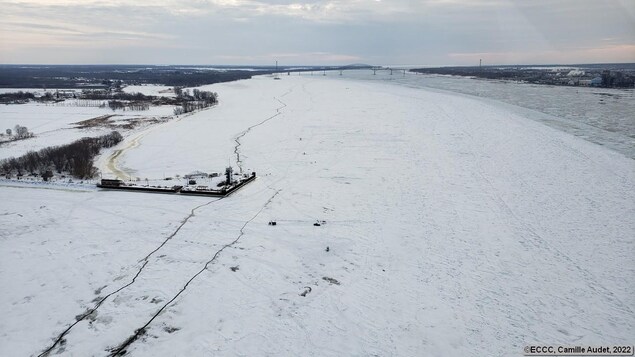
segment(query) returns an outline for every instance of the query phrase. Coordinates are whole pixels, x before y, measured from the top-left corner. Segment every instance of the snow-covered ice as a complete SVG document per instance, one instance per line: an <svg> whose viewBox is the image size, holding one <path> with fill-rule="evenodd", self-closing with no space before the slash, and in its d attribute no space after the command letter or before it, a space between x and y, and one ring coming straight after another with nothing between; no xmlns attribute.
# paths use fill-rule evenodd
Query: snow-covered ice
<svg viewBox="0 0 635 357"><path fill-rule="evenodd" d="M369 71L346 71L346 77L369 81L388 81L415 88L434 89L475 96L485 101L491 101L497 107L504 103L510 104L509 109L515 112L522 111L523 117L532 119L595 143L606 146L635 160L635 121L632 116L635 111L635 90L630 89L558 86L524 83L507 80L495 80L443 75L420 75L411 73L390 75L388 71L378 71L375 76ZM530 110L521 110L526 107Z"/></svg>
<svg viewBox="0 0 635 357"><path fill-rule="evenodd" d="M42 189L0 186L0 313L0 355L39 355L72 325L52 351L64 355L107 355L144 327L144 332L125 349L133 356L213 355L346 356L519 356L526 344L631 344L634 324L635 163L629 157L526 118L520 113L482 100L393 84L303 76L284 76L278 82L266 76L205 87L219 93L219 106L140 131L101 156L99 164L104 174L114 176L111 153L119 149L115 168L132 176L158 178L200 170L210 172L237 165L235 151L239 152L243 169L258 172L258 179L225 199L78 189L42 185Z"/></svg>

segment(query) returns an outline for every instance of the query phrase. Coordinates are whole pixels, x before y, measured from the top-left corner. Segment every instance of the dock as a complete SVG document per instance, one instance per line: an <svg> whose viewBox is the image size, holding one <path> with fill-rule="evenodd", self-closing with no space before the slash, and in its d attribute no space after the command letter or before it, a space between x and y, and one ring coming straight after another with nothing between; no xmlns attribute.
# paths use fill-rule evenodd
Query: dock
<svg viewBox="0 0 635 357"><path fill-rule="evenodd" d="M191 186L175 185L171 186L149 185L139 185L135 183L128 183L118 179L103 179L95 186L105 190L145 192L150 193L172 194L183 195L207 196L216 197L224 197L228 196L256 179L256 173L252 171L251 175L244 175L239 178L232 178L229 184L225 184L216 189L210 188L206 186Z"/></svg>

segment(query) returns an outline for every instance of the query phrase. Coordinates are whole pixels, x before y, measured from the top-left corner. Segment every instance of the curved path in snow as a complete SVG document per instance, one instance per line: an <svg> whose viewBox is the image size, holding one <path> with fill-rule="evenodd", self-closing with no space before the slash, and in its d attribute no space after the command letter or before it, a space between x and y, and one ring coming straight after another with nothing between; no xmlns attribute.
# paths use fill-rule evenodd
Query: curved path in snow
<svg viewBox="0 0 635 357"><path fill-rule="evenodd" d="M126 151L137 147L140 145L139 140L146 134L144 133L137 135L127 142L126 146L120 149L115 150L110 154L106 160L106 166L110 173L114 175L117 179L124 180L132 180L132 173L121 167L119 167L119 159Z"/></svg>
<svg viewBox="0 0 635 357"><path fill-rule="evenodd" d="M124 156L126 152L139 147L141 144L141 140L152 131L162 126L172 124L178 122L187 117L208 109L214 108L214 106L206 108L178 116L172 120L160 124L152 125L137 133L130 137L124 139L123 143L117 146L124 146L121 148L112 150L112 152L108 154L104 160L100 161L99 168L102 174L112 175L116 178L122 180L133 180L137 178L133 176L135 171L133 168L126 168L120 165L119 161Z"/></svg>

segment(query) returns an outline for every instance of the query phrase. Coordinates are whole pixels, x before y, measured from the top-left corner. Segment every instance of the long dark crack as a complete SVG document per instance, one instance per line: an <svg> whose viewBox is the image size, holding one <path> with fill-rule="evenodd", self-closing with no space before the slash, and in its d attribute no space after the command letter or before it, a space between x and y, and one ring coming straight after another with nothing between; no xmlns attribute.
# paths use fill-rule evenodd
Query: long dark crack
<svg viewBox="0 0 635 357"><path fill-rule="evenodd" d="M147 262L150 257L164 246L168 241L172 239L189 220L195 215L195 211L201 208L223 199L225 197L221 197L221 198L213 200L195 207L191 211L189 215L183 220L177 229L160 244L157 248L152 251L141 260L139 262L145 261Z"/></svg>
<svg viewBox="0 0 635 357"><path fill-rule="evenodd" d="M278 194L281 190L277 190L256 214L243 224L237 237L231 242L222 247L213 255L211 259L207 261L203 267L189 279L179 291L166 303L141 327L135 330L133 335L131 336L122 343L108 352L110 357L125 355L126 349L140 337L145 333L149 325L171 304L187 289L191 282L208 269L209 265L213 263L216 260L223 250L236 244L244 234L244 230L248 224L258 217L261 213L272 201Z"/></svg>
<svg viewBox="0 0 635 357"><path fill-rule="evenodd" d="M278 98L274 98L282 105L276 109L276 114L273 115L256 124L249 127L242 132L233 139L236 143L234 149L234 153L236 156L236 163L239 168L240 173L244 172L243 171L242 162L240 158L240 148L241 144L240 139L246 135L250 131L254 128L260 126L283 113L280 111L288 105L282 101ZM282 97L290 93L290 91L282 95Z"/></svg>
<svg viewBox="0 0 635 357"><path fill-rule="evenodd" d="M133 284L149 262L149 258L158 251L181 230L181 228L195 215L195 211L214 202L221 200L223 198L219 198L197 206L191 209L190 214L186 217L172 234L171 234L156 248L139 261L139 263L143 263L131 281L125 285L101 298L93 307L87 310L82 314L77 316L75 321L61 333L55 339L52 345L51 345L38 355L38 357L43 357L48 356L51 351L64 340L64 337L70 332L72 328L92 314L110 297L120 292Z"/></svg>
<svg viewBox="0 0 635 357"><path fill-rule="evenodd" d="M104 297L97 302L93 307L77 317L75 322L73 323L57 337L53 344L37 356L41 357L44 356L48 356L51 351L59 344L62 342L66 334L76 325L95 312L103 303L107 299L111 296L115 294L128 287L134 283L144 267L148 262L146 261L141 268L129 283L114 291Z"/></svg>
<svg viewBox="0 0 635 357"><path fill-rule="evenodd" d="M133 278L129 283L110 293L101 299L92 307L77 317L75 321L61 333L57 337L52 344L37 356L42 357L48 356L51 351L63 341L65 336L70 332L72 328L96 311L110 296L114 295L127 288L133 284L149 262L149 258L158 251L181 230L182 227L195 215L195 211L200 208L222 199L222 198L194 207L191 211L189 215L184 219L174 232L170 235L156 248L139 261L143 263ZM209 264L214 261L220 252L226 248L234 244L242 237L244 227L259 215L260 213L278 193L278 190L260 211L241 228L240 235L231 243L221 248L205 266L204 268L189 280L181 291L172 299L165 304L149 322L140 329L127 341L122 344L123 348L114 350L113 355L119 353L128 345L138 338L144 329L175 299L186 289L190 282L206 269ZM242 173L243 169L240 157L240 148L241 144L240 139L253 129L282 114L280 111L288 105L276 97L281 106L275 109L277 113L256 124L249 127L238 135L234 140L236 144L234 151L236 158L237 165ZM282 98L291 92L291 90L281 96Z"/></svg>

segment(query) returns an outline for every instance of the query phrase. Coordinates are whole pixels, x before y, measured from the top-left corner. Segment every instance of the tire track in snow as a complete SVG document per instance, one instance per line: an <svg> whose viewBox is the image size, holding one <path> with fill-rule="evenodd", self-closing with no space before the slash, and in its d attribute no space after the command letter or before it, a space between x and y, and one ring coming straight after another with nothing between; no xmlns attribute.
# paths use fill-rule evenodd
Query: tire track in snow
<svg viewBox="0 0 635 357"><path fill-rule="evenodd" d="M205 264L201 269L188 280L175 296L174 296L166 303L141 327L135 330L133 335L116 347L110 350L109 357L120 356L126 354L126 348L128 347L144 334L149 325L171 304L188 288L189 284L193 281L200 275L207 270L209 265L213 263L224 250L234 245L243 237L246 226L259 216L266 207L272 202L275 197L279 194L280 190L276 190L275 192L260 209L257 213L243 224L237 237L231 242L220 248Z"/></svg>
<svg viewBox="0 0 635 357"><path fill-rule="evenodd" d="M234 149L234 153L236 156L236 163L239 168L239 172L242 173L243 171L242 162L240 158L240 148L241 144L240 139L242 138L254 128L264 124L270 120L282 114L281 110L288 105L282 101L278 98L274 97L281 105L280 107L276 108L276 114L273 115L256 124L249 127L242 132L233 139L236 143ZM284 94L281 97L285 96L292 92L292 88Z"/></svg>
<svg viewBox="0 0 635 357"><path fill-rule="evenodd" d="M174 232L167 237L158 247L153 250L142 259L137 262L139 263L143 262L143 263L131 281L125 285L101 298L94 306L76 317L76 321L69 326L61 333L55 339L52 345L46 348L43 352L38 355L38 357L43 357L48 356L53 349L63 341L65 336L70 332L72 328L92 314L97 311L100 306L110 297L118 293L134 284L137 278L142 272L149 262L149 258L163 247L167 242L173 238L190 219L195 216L196 210L223 199L222 197L197 206L191 209L190 213L181 223Z"/></svg>

